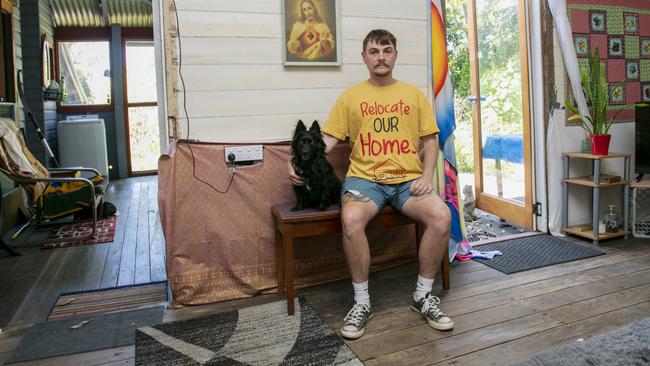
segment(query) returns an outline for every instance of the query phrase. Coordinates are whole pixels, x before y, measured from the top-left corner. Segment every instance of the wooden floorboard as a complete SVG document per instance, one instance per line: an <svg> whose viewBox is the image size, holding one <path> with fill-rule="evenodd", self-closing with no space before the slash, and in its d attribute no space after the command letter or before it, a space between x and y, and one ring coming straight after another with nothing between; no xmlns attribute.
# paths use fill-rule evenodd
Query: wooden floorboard
<svg viewBox="0 0 650 366"><path fill-rule="evenodd" d="M89 290L101 288L103 275L104 275L105 269L111 246L110 244L105 244L103 245L96 245L92 246L94 249L93 261L91 265L92 270L86 278L82 287L82 290ZM127 192L131 192L124 189L124 180L119 180L114 184L110 184L104 196L104 201L115 205L118 210L124 205L124 200L128 199ZM119 215L115 220L120 220ZM117 233L117 221L116 222L116 231ZM113 242L118 234L116 233Z"/></svg>
<svg viewBox="0 0 650 366"><path fill-rule="evenodd" d="M646 318L650 312L650 304L646 302L592 317L570 324L553 328L511 341L503 343L441 362L439 365L461 365L465 366L496 365L510 365L527 359L536 353L549 351L557 347L575 342L579 339L587 339L593 336L607 332L623 326L631 322Z"/></svg>
<svg viewBox="0 0 650 366"><path fill-rule="evenodd" d="M140 196L144 198L139 201L137 221L136 248L135 259L134 283L147 283L151 281L150 260L150 247L149 224L149 186L148 182L142 182L140 186Z"/></svg>
<svg viewBox="0 0 650 366"><path fill-rule="evenodd" d="M165 242L163 236L159 211L158 200L157 180L153 180L149 182L149 196L148 198L150 206L149 213L149 230L150 252L150 263L151 269L150 274L152 282L158 282L166 279L165 262Z"/></svg>
<svg viewBox="0 0 650 366"><path fill-rule="evenodd" d="M119 273L117 281L117 286L123 286L135 283L135 270L136 258L137 233L140 203L140 190L143 182L137 182L134 185L126 221L125 233L122 246L122 254L120 260Z"/></svg>
<svg viewBox="0 0 650 366"><path fill-rule="evenodd" d="M11 320L26 296L27 296L39 277L43 268L45 268L53 252L47 251L42 251L37 248L23 248L18 262L14 267L14 271L3 277L0 286L0 328L5 328ZM0 260L5 260L5 257Z"/></svg>
<svg viewBox="0 0 650 366"><path fill-rule="evenodd" d="M116 191L115 195L120 198L113 202L116 206L118 215L116 225L114 240L108 246L107 254L102 272L101 281L99 288L108 288L117 286L120 268L123 246L131 200L133 193L133 183L129 183L131 180L120 180L111 184Z"/></svg>
<svg viewBox="0 0 650 366"><path fill-rule="evenodd" d="M446 333L434 330L409 308L417 276L417 265L412 263L370 274L370 294L375 316L368 324L366 335L357 341L347 341L352 350L368 365L508 365L528 358L536 353L615 329L632 321L650 316L650 240L631 238L627 240L603 241L600 248L606 255L508 275L474 261L451 264L452 289L442 291L439 277L434 285L434 291L442 300L441 306L455 321L455 329ZM8 358L32 324L45 319L53 302L63 292L128 285L141 282L165 280L165 244L161 228L157 198L157 177L141 177L133 179L111 181L105 199L116 204L119 214L113 243L45 251L35 248L22 248L23 257L0 257L0 365ZM296 293L305 297L329 326L338 331L345 313L352 302L353 293L349 279L338 282L300 289ZM130 346L21 363L16 365L135 365L135 347ZM182 320L286 299L283 295L270 294L212 304L165 310L164 321ZM591 247L590 243L577 238L568 238L572 242Z"/></svg>

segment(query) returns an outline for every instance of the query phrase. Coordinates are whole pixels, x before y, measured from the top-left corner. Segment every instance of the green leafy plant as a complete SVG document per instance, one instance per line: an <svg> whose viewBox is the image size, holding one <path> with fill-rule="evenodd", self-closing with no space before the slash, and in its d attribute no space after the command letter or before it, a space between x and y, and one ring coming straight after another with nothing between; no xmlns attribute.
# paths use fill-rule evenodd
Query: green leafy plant
<svg viewBox="0 0 650 366"><path fill-rule="evenodd" d="M605 75L605 68L601 63L597 46L592 55L589 55L587 67L580 70L582 84L589 107L590 116L582 115L573 104L567 101L566 105L573 114L568 120L571 121L581 121L581 127L586 130L589 134L607 134L613 122L622 109L618 110L611 119L606 120L606 115L609 96L609 85ZM625 80L615 84L615 87L623 86Z"/></svg>

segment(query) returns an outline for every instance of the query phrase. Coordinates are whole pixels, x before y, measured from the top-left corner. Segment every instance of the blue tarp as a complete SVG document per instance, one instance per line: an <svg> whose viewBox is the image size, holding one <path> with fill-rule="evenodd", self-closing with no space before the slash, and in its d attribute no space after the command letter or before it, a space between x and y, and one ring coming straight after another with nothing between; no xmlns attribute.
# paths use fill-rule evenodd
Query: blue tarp
<svg viewBox="0 0 650 366"><path fill-rule="evenodd" d="M523 164L524 161L523 156L523 135L492 135L488 136L483 147L483 158L508 161L514 163Z"/></svg>

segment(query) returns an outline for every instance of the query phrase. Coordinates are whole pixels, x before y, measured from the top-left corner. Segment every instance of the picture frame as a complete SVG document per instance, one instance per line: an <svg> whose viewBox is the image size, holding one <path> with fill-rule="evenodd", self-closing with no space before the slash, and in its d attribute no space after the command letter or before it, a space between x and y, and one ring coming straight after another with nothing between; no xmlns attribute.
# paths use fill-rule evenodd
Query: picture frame
<svg viewBox="0 0 650 366"><path fill-rule="evenodd" d="M639 60L637 59L628 59L630 60L626 60L626 80L629 81L639 81L640 79L640 67Z"/></svg>
<svg viewBox="0 0 650 366"><path fill-rule="evenodd" d="M650 102L650 83L641 83L641 101L646 102Z"/></svg>
<svg viewBox="0 0 650 366"><path fill-rule="evenodd" d="M43 88L49 87L50 81L54 78L53 72L53 61L52 56L50 51L51 49L50 44L48 40L47 34L43 34L41 37L41 83Z"/></svg>
<svg viewBox="0 0 650 366"><path fill-rule="evenodd" d="M625 86L617 83L610 83L609 88L609 105L625 105L626 103Z"/></svg>
<svg viewBox="0 0 650 366"><path fill-rule="evenodd" d="M639 37L640 42L639 49L639 54L641 59L650 59L650 37Z"/></svg>
<svg viewBox="0 0 650 366"><path fill-rule="evenodd" d="M624 34L629 35L639 35L639 13L631 13L623 12L624 21Z"/></svg>
<svg viewBox="0 0 650 366"><path fill-rule="evenodd" d="M340 0L280 0L282 4L282 45L283 65L288 66L340 66L341 62L340 11Z"/></svg>
<svg viewBox="0 0 650 366"><path fill-rule="evenodd" d="M625 50L624 37L620 36L608 35L608 58L625 58Z"/></svg>
<svg viewBox="0 0 650 366"><path fill-rule="evenodd" d="M577 57L588 57L591 51L590 48L589 34L574 34L574 46Z"/></svg>
<svg viewBox="0 0 650 366"><path fill-rule="evenodd" d="M607 26L606 13L602 11L590 10L589 16L590 22L590 33L607 33Z"/></svg>

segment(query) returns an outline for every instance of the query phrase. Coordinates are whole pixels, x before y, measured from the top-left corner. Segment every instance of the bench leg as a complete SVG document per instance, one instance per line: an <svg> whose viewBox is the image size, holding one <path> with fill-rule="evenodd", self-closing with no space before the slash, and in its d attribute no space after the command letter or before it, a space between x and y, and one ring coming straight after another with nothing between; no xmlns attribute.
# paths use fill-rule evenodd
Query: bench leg
<svg viewBox="0 0 650 366"><path fill-rule="evenodd" d="M294 279L293 244L293 229L289 226L285 226L283 236L284 269L286 282L287 298L287 311L288 315L294 315Z"/></svg>
<svg viewBox="0 0 650 366"><path fill-rule="evenodd" d="M275 250L276 272L276 277L278 290L278 294L283 294L285 285L284 280L284 270L283 247L283 237L280 231L276 225L275 232Z"/></svg>
<svg viewBox="0 0 650 366"><path fill-rule="evenodd" d="M443 284L443 289L446 290L450 289L450 264L447 256L446 256L442 259L441 268L441 272Z"/></svg>

